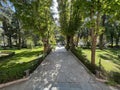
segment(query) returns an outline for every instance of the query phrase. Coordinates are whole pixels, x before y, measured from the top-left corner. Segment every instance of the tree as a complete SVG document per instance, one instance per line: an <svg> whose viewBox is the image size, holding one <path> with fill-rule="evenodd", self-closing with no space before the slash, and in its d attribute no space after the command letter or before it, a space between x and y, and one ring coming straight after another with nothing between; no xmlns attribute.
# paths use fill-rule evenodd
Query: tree
<svg viewBox="0 0 120 90"><path fill-rule="evenodd" d="M44 52L46 53L48 51L49 43L47 31L49 30L51 19L52 21L51 17L52 17L50 12L51 0L47 0L41 1L42 0L37 0L31 1L33 0L28 0L20 1L12 0L10 1L14 4L16 12L16 16L19 20L22 25L22 29L23 28L26 30L31 30L31 32L35 33L39 33L42 38L42 40L44 47Z"/></svg>
<svg viewBox="0 0 120 90"><path fill-rule="evenodd" d="M67 41L67 45L68 47L72 46L73 42L71 45L71 40L74 41L70 38L74 37L75 32L76 32L81 25L80 21L82 20L86 23L87 27L88 29L89 27L91 38L91 64L95 65L95 55L97 40L98 36L101 35L101 43L100 43L102 47L102 40L103 35L102 35L104 32L104 28L105 18L104 16L110 14L114 14L112 13L116 12L115 8L117 4L117 9L119 6L119 1L117 0L110 1L106 0L59 0L58 3L59 1L59 5L60 21L60 25L62 33L66 36ZM101 19L103 19L103 22L102 24ZM112 12L109 11L113 10L112 11ZM103 18L102 17L103 15Z"/></svg>
<svg viewBox="0 0 120 90"><path fill-rule="evenodd" d="M60 18L60 25L62 34L65 35L67 44L66 43L66 47L67 49L72 48L70 49L74 48L74 42L73 38L75 34L79 29L81 23L81 19L80 6L79 4L81 0L77 0L71 1L73 0L66 0L64 1L62 0L57 1L59 2L59 6Z"/></svg>

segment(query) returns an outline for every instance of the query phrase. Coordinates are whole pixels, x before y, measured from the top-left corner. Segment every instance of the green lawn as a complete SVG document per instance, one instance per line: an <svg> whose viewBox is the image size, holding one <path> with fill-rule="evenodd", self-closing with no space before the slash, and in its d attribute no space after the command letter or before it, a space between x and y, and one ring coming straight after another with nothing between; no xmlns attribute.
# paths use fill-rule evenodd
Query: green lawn
<svg viewBox="0 0 120 90"><path fill-rule="evenodd" d="M120 57L117 56L120 55L120 50L118 49L107 49L101 50L97 49L96 52L96 64L99 65L99 59L101 59L101 63L104 68L107 72L116 71L116 72L120 72ZM90 60L91 54L91 53L90 49L82 49L83 54L86 55L87 55L87 59Z"/></svg>
<svg viewBox="0 0 120 90"><path fill-rule="evenodd" d="M29 49L13 50L8 50L7 51L11 51L15 52L15 55L9 58L0 60L0 83L6 82L20 78L22 78L25 74L25 72L24 71L28 69L33 69L38 62L39 61L35 59L38 58L38 55L42 55L43 48L35 48L33 49ZM0 50L2 51L6 51L6 50Z"/></svg>

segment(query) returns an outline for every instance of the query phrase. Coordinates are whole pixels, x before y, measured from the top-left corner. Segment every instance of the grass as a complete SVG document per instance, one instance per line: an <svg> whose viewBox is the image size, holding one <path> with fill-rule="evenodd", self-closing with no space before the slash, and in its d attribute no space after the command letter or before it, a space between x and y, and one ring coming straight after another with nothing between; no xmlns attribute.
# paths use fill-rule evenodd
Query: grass
<svg viewBox="0 0 120 90"><path fill-rule="evenodd" d="M98 49L96 51L96 64L98 67L99 63L100 58L101 59L101 63L104 68L107 72L116 71L116 72L120 72L120 58L117 56L120 55L120 50L118 49L106 49L102 50ZM91 53L90 49L82 49L83 54L86 55L87 55L87 58L90 62L91 57Z"/></svg>
<svg viewBox="0 0 120 90"><path fill-rule="evenodd" d="M118 49L112 49L108 48L110 49L99 50L101 49L96 49L96 59L95 57L96 61L96 66L100 67L99 66L99 62L101 59L101 64L103 68L102 69L102 73L105 75L103 76L108 78L108 84L113 85L120 84L120 50ZM94 67L93 69L89 62L91 62L91 50L89 49L85 49L77 48L76 50L77 54L75 55L78 55L79 59L85 64L87 68L89 68L90 71L94 73Z"/></svg>
<svg viewBox="0 0 120 90"><path fill-rule="evenodd" d="M15 52L15 55L11 57L4 59L0 60L0 83L2 83L10 81L21 78L24 76L25 76L25 72L24 71L28 69L32 70L33 69L34 69L36 64L39 63L37 59L35 58L38 58L38 55L41 55L43 50L42 46L41 48L28 49L14 50L15 49L11 50L0 50L3 51L10 51Z"/></svg>

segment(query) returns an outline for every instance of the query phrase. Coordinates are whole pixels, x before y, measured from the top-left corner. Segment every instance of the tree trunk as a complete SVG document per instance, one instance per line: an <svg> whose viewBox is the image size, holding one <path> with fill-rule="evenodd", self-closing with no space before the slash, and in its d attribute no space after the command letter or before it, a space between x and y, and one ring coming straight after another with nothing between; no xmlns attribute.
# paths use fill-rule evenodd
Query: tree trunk
<svg viewBox="0 0 120 90"><path fill-rule="evenodd" d="M99 47L102 51L104 45L103 44L103 34L101 34L99 38Z"/></svg>
<svg viewBox="0 0 120 90"><path fill-rule="evenodd" d="M94 65L95 65L95 58L96 52L95 54L96 50L96 44L97 36L94 36L93 34L92 39L91 52L91 64Z"/></svg>
<svg viewBox="0 0 120 90"><path fill-rule="evenodd" d="M3 46L4 44L3 48L6 49L5 44L5 36L2 32L3 42Z"/></svg>
<svg viewBox="0 0 120 90"><path fill-rule="evenodd" d="M104 45L103 38L104 34L103 33L100 35L99 42L99 48L102 50L104 46L103 43ZM102 25L104 28L105 24L106 17L105 13L102 17Z"/></svg>
<svg viewBox="0 0 120 90"><path fill-rule="evenodd" d="M11 49L12 47L12 40L11 35L9 35L8 40L8 45Z"/></svg>
<svg viewBox="0 0 120 90"><path fill-rule="evenodd" d="M48 39L44 38L42 39L44 48L43 53L46 54L49 52L50 48L49 44Z"/></svg>
<svg viewBox="0 0 120 90"><path fill-rule="evenodd" d="M111 46L112 48L113 46L113 35L111 33L111 40L110 38Z"/></svg>
<svg viewBox="0 0 120 90"><path fill-rule="evenodd" d="M74 49L75 48L74 41L73 37L75 36L71 36L70 39L70 49Z"/></svg>
<svg viewBox="0 0 120 90"><path fill-rule="evenodd" d="M96 49L96 45L97 37L99 32L100 18L99 5L99 0L98 1L98 9L96 22L96 29L94 28L95 26L94 27L95 24L93 23L92 22L91 31L91 37L92 41L91 52L91 63L94 67L95 65L95 61ZM94 14L93 16L94 12L94 9L92 5L91 10L91 20L93 20Z"/></svg>
<svg viewBox="0 0 120 90"><path fill-rule="evenodd" d="M70 36L66 36L67 44L66 45L66 49L69 50L70 48Z"/></svg>
<svg viewBox="0 0 120 90"><path fill-rule="evenodd" d="M79 32L77 36L76 47L78 47L80 35Z"/></svg>
<svg viewBox="0 0 120 90"><path fill-rule="evenodd" d="M95 40L96 42L96 40L94 36L95 36L95 32L94 27L95 27L93 23L92 24L93 20L93 15L94 17L93 13L94 15L94 9L92 5L91 8L91 16L90 14L91 22L91 30L90 28L91 32L91 64L94 65L95 65L95 54L96 44Z"/></svg>
<svg viewBox="0 0 120 90"><path fill-rule="evenodd" d="M19 28L18 35L18 49L21 49L21 33Z"/></svg>
<svg viewBox="0 0 120 90"><path fill-rule="evenodd" d="M119 41L119 37L117 38L116 39L116 47L120 46L118 45Z"/></svg>

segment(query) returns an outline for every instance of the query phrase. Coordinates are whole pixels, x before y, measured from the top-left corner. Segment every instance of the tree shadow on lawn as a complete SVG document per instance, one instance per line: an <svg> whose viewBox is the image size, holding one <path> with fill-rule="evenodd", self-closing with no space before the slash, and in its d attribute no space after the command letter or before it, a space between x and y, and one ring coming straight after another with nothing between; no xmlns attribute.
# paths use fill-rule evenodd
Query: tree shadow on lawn
<svg viewBox="0 0 120 90"><path fill-rule="evenodd" d="M20 63L11 63L14 65L10 67L4 67L0 69L0 74L1 78L0 79L0 83L3 83L14 80L21 78L26 75L25 70L29 70L30 74L31 73L36 69L39 64L40 66L40 64L43 60L45 58L41 57L40 58L32 60L32 61Z"/></svg>
<svg viewBox="0 0 120 90"><path fill-rule="evenodd" d="M109 60L118 65L120 65L120 60L116 55L116 57L110 54L100 54L99 57L104 60Z"/></svg>
<svg viewBox="0 0 120 90"><path fill-rule="evenodd" d="M28 58L32 59L29 57L36 56L36 59L38 55L42 54L42 51L23 51L19 53L18 53L13 56L9 58L0 60L0 63L2 63L0 66L4 66L5 68L5 66L10 67L14 66L16 63L16 62L20 62L18 61L23 58L23 60L26 60L24 58ZM22 61L21 63L23 63ZM8 65L8 63L9 63L9 64Z"/></svg>
<svg viewBox="0 0 120 90"><path fill-rule="evenodd" d="M120 50L115 48L114 49L108 48L107 50L105 49L102 50L108 53L110 53L114 55L120 54Z"/></svg>
<svg viewBox="0 0 120 90"><path fill-rule="evenodd" d="M18 57L30 57L36 55L34 56L39 56L37 55L42 54L42 51L23 51L21 52L16 54L15 56Z"/></svg>

